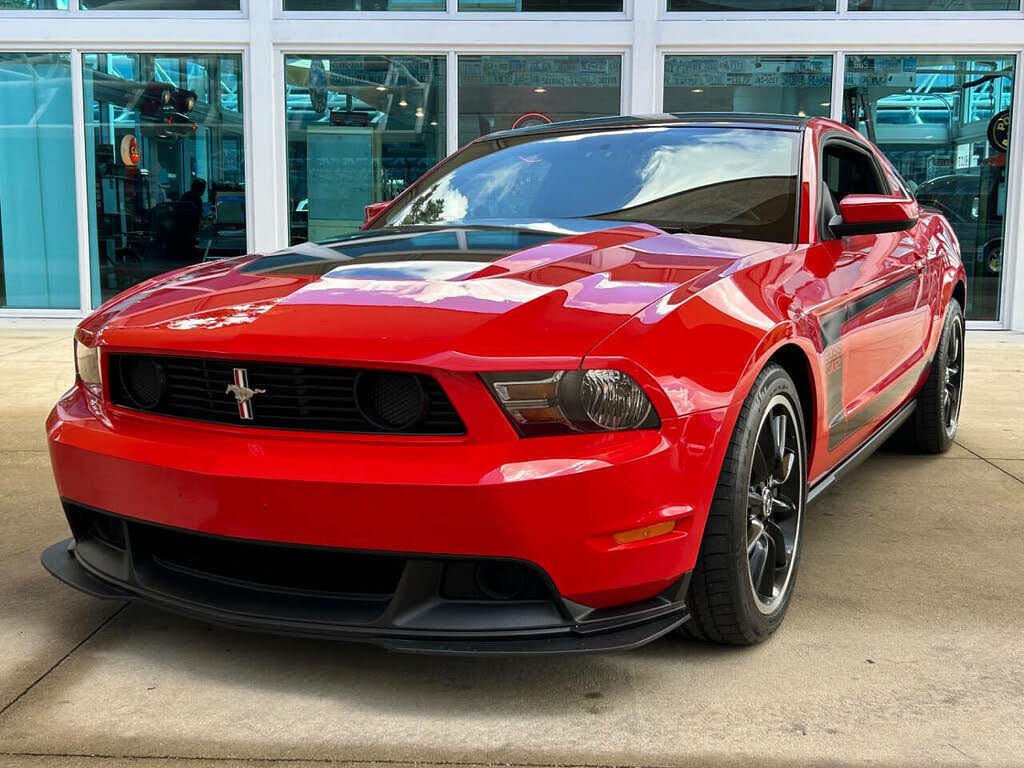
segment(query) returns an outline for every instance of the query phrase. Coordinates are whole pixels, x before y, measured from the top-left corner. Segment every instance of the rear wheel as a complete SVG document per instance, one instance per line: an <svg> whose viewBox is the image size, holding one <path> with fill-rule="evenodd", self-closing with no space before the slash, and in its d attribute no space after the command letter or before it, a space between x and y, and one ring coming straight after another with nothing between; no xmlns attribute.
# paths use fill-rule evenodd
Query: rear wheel
<svg viewBox="0 0 1024 768"><path fill-rule="evenodd" d="M964 315L959 302L952 298L947 308L942 332L928 377L917 397L917 406L907 435L912 449L922 453L939 453L947 451L951 447L957 432L962 397L964 366Z"/></svg>
<svg viewBox="0 0 1024 768"><path fill-rule="evenodd" d="M787 610L796 577L806 493L806 461L805 434L798 394L790 376L779 366L771 363L759 376L740 413L722 468L687 596L692 618L683 628L684 635L726 644L749 645L763 641L778 628Z"/></svg>

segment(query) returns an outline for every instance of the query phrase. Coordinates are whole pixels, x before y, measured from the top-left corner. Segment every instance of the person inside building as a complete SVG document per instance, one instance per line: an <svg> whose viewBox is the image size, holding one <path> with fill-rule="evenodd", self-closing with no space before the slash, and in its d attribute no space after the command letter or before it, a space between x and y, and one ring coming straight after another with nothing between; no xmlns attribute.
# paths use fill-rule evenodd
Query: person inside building
<svg viewBox="0 0 1024 768"><path fill-rule="evenodd" d="M196 178L192 183L190 189L181 196L178 208L179 214L176 218L178 232L177 243L189 260L195 258L198 233L202 223L204 212L203 197L207 189L207 182L201 178Z"/></svg>

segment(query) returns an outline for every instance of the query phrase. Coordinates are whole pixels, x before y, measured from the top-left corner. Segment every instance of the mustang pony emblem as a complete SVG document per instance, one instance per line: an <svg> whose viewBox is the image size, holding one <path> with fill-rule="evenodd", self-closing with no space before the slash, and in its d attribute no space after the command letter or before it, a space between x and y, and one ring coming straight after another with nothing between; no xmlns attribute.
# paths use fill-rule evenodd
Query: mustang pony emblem
<svg viewBox="0 0 1024 768"><path fill-rule="evenodd" d="M248 387L248 378L246 369L240 368L233 368L234 382L226 388L225 393L234 395L238 404L239 418L251 421L254 417L251 401L255 395L266 393L263 389L253 389Z"/></svg>

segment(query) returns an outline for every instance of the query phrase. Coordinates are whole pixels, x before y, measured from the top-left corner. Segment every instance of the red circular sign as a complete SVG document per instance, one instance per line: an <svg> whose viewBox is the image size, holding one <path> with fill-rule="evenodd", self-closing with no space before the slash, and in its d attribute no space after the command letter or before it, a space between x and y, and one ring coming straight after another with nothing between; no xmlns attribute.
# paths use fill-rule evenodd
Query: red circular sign
<svg viewBox="0 0 1024 768"><path fill-rule="evenodd" d="M134 135L128 134L123 137L120 144L120 153L122 161L125 166L132 167L137 166L140 160L140 148L137 140Z"/></svg>

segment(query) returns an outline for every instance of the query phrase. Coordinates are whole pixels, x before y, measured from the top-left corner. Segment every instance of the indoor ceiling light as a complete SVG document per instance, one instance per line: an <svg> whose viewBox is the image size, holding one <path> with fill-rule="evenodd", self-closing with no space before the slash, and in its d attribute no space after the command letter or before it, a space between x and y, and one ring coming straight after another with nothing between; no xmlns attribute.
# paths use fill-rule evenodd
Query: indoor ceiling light
<svg viewBox="0 0 1024 768"><path fill-rule="evenodd" d="M383 85L379 85L375 87L377 91L383 92L387 91L387 88Z"/></svg>
<svg viewBox="0 0 1024 768"><path fill-rule="evenodd" d="M535 93L545 93L547 89L543 87L537 87L533 89Z"/></svg>
<svg viewBox="0 0 1024 768"><path fill-rule="evenodd" d="M695 88L690 90L693 93L699 94L704 92L703 89L699 88Z"/></svg>
<svg viewBox="0 0 1024 768"><path fill-rule="evenodd" d="M399 102L399 106L403 107L407 107L408 103L406 99L402 98Z"/></svg>

